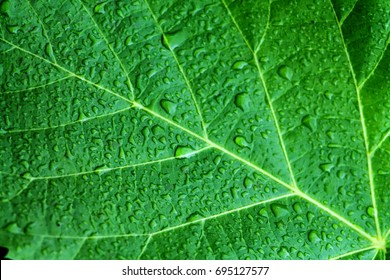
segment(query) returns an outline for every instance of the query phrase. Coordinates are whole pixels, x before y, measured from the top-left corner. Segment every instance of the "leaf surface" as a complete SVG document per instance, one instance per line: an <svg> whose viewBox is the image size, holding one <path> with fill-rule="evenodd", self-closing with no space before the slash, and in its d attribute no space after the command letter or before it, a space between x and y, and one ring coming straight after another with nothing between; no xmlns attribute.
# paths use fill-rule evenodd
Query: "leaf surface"
<svg viewBox="0 0 390 280"><path fill-rule="evenodd" d="M0 198L0 245L9 249L7 257L18 259L381 259L388 258L390 227L390 74L390 6L387 0L250 1L163 1L151 0L129 1L14 1L1 1L0 60Z"/></svg>

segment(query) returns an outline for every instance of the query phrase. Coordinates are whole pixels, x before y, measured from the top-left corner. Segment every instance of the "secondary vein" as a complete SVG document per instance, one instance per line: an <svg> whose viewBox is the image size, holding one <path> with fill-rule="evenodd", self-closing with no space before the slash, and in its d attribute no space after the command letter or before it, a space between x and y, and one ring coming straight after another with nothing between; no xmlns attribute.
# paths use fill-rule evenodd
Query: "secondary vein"
<svg viewBox="0 0 390 280"><path fill-rule="evenodd" d="M331 0L329 2L333 12L335 20L337 24L344 51L347 59L350 72L354 82L354 85L357 97L360 118L363 134L365 150L369 180L370 190L371 194L371 198L374 211L374 217L376 229L378 240L382 240L382 236L379 221L378 213L378 209L375 196L375 186L374 182L372 165L369 147L368 138L367 128L365 122L364 115L364 111L359 87L357 82L356 77L349 54L347 47L345 43L340 23L338 19Z"/></svg>

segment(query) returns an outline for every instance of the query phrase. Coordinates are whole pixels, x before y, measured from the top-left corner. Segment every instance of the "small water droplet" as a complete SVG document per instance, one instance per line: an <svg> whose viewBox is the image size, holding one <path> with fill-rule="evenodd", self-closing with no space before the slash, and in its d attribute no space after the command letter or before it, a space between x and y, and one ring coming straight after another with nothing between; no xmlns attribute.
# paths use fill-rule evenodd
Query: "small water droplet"
<svg viewBox="0 0 390 280"><path fill-rule="evenodd" d="M306 127L312 131L315 131L317 127L317 119L315 117L308 115L307 115L303 117L301 121L302 125Z"/></svg>
<svg viewBox="0 0 390 280"><path fill-rule="evenodd" d="M244 67L248 65L248 63L244 61L238 61L233 64L233 69L238 70L243 69Z"/></svg>
<svg viewBox="0 0 390 280"><path fill-rule="evenodd" d="M374 217L375 216L375 212L373 207L372 206L368 206L370 207L367 207L366 213L371 217Z"/></svg>
<svg viewBox="0 0 390 280"><path fill-rule="evenodd" d="M243 93L241 93L236 95L234 101L235 105L244 111L250 108L251 102L249 94Z"/></svg>
<svg viewBox="0 0 390 280"><path fill-rule="evenodd" d="M333 93L332 93L328 91L327 90L324 94L327 99L330 100L333 98Z"/></svg>
<svg viewBox="0 0 390 280"><path fill-rule="evenodd" d="M172 115L175 114L177 105L174 102L164 99L160 101L160 104L162 108L163 108L165 112Z"/></svg>
<svg viewBox="0 0 390 280"><path fill-rule="evenodd" d="M283 65L279 67L277 72L279 76L283 78L288 80L292 80L293 74L294 74L292 68L289 67L285 65Z"/></svg>
<svg viewBox="0 0 390 280"><path fill-rule="evenodd" d="M334 168L334 164L332 163L322 163L324 164L320 164L319 167L323 172L329 172Z"/></svg>
<svg viewBox="0 0 390 280"><path fill-rule="evenodd" d="M240 136L236 136L234 139L234 141L238 146L243 147L248 147L249 145L249 144L244 137Z"/></svg>

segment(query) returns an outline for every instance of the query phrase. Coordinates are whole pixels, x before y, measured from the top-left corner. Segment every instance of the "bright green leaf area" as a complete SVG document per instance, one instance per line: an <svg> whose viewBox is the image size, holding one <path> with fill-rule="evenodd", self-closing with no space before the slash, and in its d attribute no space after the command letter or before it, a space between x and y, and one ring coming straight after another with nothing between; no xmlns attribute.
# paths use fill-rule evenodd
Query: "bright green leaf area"
<svg viewBox="0 0 390 280"><path fill-rule="evenodd" d="M8 258L25 259L389 259L390 231L390 0L189 0L73 1L4 0L0 5L0 245L9 249Z"/></svg>

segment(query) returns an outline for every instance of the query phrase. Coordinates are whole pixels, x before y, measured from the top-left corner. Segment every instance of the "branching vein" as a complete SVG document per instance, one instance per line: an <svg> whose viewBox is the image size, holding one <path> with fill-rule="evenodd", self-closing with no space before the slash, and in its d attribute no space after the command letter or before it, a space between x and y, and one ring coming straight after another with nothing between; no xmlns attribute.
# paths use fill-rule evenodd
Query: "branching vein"
<svg viewBox="0 0 390 280"><path fill-rule="evenodd" d="M156 25L159 29L164 39L167 44L172 55L184 79L193 101L198 115L200 119L202 128L203 130L204 136L207 140L208 136L208 135L207 131L200 108L196 99L195 94L190 83L188 78L181 64L180 63L176 54L169 44L169 42L160 24L159 23L157 18L149 4L147 0L144 0L152 17L154 20Z"/></svg>
<svg viewBox="0 0 390 280"><path fill-rule="evenodd" d="M261 82L266 95L267 100L277 132L280 144L287 164L289 171L291 179L293 183L292 187L295 189L297 186L292 168L287 152L282 135L276 113L274 108L272 102L263 74L258 61L257 53L253 50L238 24L224 0L222 1L239 33L240 33L248 48L251 52L254 58ZM259 42L258 48L260 47L262 42ZM267 28L263 35L264 38ZM268 20L267 26L268 26L269 22Z"/></svg>
<svg viewBox="0 0 390 280"><path fill-rule="evenodd" d="M374 217L376 228L377 236L380 241L382 239L381 232L378 215L378 209L376 201L375 193L375 189L371 159L369 149L368 135L364 117L364 112L360 90L358 85L352 63L344 39L340 23L338 20L337 15L332 4L331 0L329 0L330 5L334 14L334 17L336 21L338 28L341 40L342 40L343 47L348 63L352 78L353 78L358 104L361 123L363 134L366 156L370 188L372 203L374 211Z"/></svg>
<svg viewBox="0 0 390 280"><path fill-rule="evenodd" d="M32 10L36 16L42 27L44 36L45 36L48 42L49 46L51 50L51 52L50 53L55 63L57 63L56 58L54 54L54 49L50 39L48 35L48 33L46 29L37 12L31 3L30 0L27 0L28 3Z"/></svg>
<svg viewBox="0 0 390 280"><path fill-rule="evenodd" d="M85 6L82 2L81 0L79 0L79 1L83 8L86 12L92 21L98 31L101 35L103 39L118 62L119 62L120 66L125 74L127 82L127 84L130 90L132 96L132 100L136 99L135 98L134 93L134 88L130 80L129 75L122 61L111 45L103 32L93 17Z"/></svg>
<svg viewBox="0 0 390 280"><path fill-rule="evenodd" d="M68 75L66 76L61 78L41 85L27 88L18 90L9 91L1 92L3 94L7 94L18 93L28 91L30 91L41 88L54 84L55 84L62 81L70 78L74 76L72 75Z"/></svg>
<svg viewBox="0 0 390 280"><path fill-rule="evenodd" d="M92 117L88 117L75 121L57 125L48 127L42 127L26 129L16 129L12 130L0 131L0 135L4 134L25 133L30 132L46 130L51 129L55 129L61 127L65 127L71 125L73 125L79 123L83 123L94 120L102 118L109 116L111 116L124 112L128 111L132 109L129 105L128 107L112 112L106 114L98 115Z"/></svg>
<svg viewBox="0 0 390 280"><path fill-rule="evenodd" d="M368 247L367 247L356 250L345 253L331 258L331 260L335 260L350 256L356 254L370 250L374 250L375 248L375 246L370 246Z"/></svg>

